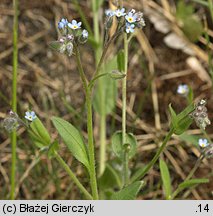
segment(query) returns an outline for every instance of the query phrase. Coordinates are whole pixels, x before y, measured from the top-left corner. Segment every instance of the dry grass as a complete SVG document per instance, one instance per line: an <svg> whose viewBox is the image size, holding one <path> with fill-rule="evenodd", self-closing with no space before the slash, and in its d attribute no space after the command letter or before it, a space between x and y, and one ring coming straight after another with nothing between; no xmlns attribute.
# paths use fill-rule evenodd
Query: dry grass
<svg viewBox="0 0 213 216"><path fill-rule="evenodd" d="M158 1L144 0L125 1L125 7L143 10L149 8L161 14L169 22L171 29L187 42L188 46L196 53L195 57L202 67L202 70L187 63L189 56L181 51L168 48L163 42L164 34L157 31L149 20L149 15L145 13L145 17L147 25L143 33L139 32L131 44L129 62L128 81L127 122L129 131L133 131L137 135L139 146L137 157L131 162L131 166L135 168L149 162L169 127L167 106L170 102L178 112L186 106L185 100L175 94L178 84L185 83L191 86L197 99L203 97L208 99L209 118L213 118L213 108L212 85L208 81L208 56L204 45L206 41L204 37L200 37L200 42L195 44L188 41L183 34L172 12L174 4L166 0ZM18 112L21 117L27 108L32 107L44 122L53 137L57 136L50 122L50 116L57 115L73 122L84 130L85 126L84 98L81 85L76 67L75 60L60 55L50 50L47 44L57 38L56 28L58 20L62 17L79 18L72 1L58 0L42 0L32 1L20 0L19 35L18 106ZM59 168L57 163L48 160L46 156L36 159L39 153L28 138L26 132L22 129L17 132L23 135L18 141L17 153L18 157L17 188L17 199L74 199L79 198L79 193L73 184L70 185L69 177ZM12 73L12 19L13 13L11 0L1 0L0 7L0 115L2 119L10 108ZM182 142L178 137L174 136L170 142L166 151L162 156L169 163L173 185L177 186L186 176L193 166L199 153L197 149L189 143ZM3 130L0 135L0 199L8 198L11 154L10 140ZM196 177L210 177L210 183L196 188L183 194L183 199L212 199L213 185L211 159L204 162L196 173ZM147 186L140 196L141 199L163 199L163 194L160 182L160 174L157 165L146 177ZM83 48L83 63L86 67L88 76L94 71L94 61L92 48L88 45ZM65 146L61 146L60 152L81 179L85 182L83 170L71 157ZM118 98L116 112L109 116L108 132L112 131L111 121L115 121L115 129L119 129L121 122L121 100ZM92 25L92 15L89 11L90 1L80 1L82 9ZM201 134L194 124L189 134ZM99 133L98 123L94 126L96 141ZM211 125L207 131L212 138L213 132ZM116 42L114 48L111 49L110 54L116 52ZM212 37L212 29L208 28L208 33ZM73 107L76 112L70 111L69 106ZM107 135L108 142L110 145L110 134ZM203 73L207 78L203 80ZM207 14L203 12L203 16Z"/></svg>

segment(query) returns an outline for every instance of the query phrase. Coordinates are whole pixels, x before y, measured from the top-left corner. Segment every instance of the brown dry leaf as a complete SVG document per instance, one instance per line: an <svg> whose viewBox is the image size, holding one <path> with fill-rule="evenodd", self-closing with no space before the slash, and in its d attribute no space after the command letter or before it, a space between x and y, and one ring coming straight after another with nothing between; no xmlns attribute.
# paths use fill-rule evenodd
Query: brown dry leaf
<svg viewBox="0 0 213 216"><path fill-rule="evenodd" d="M154 10L147 7L145 7L144 10L145 13L148 17L150 21L154 26L156 30L162 33L167 34L171 29L170 24L167 20L167 19L163 18L165 17L163 16L159 13Z"/></svg>
<svg viewBox="0 0 213 216"><path fill-rule="evenodd" d="M164 38L164 43L169 47L175 49L179 49L183 51L185 53L189 55L195 55L195 53L193 49L191 49L183 39L175 33L171 33L169 34L165 37Z"/></svg>
<svg viewBox="0 0 213 216"><path fill-rule="evenodd" d="M201 64L199 60L195 57L191 57L187 58L186 62L189 67L196 72L197 75L202 81L207 83L208 87L211 87L212 85L211 79L208 73Z"/></svg>

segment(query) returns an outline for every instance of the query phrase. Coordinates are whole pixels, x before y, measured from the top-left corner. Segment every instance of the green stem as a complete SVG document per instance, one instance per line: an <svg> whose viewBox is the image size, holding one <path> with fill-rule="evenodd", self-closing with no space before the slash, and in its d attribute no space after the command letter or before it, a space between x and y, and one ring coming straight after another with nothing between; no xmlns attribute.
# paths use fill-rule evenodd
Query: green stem
<svg viewBox="0 0 213 216"><path fill-rule="evenodd" d="M14 17L13 24L13 72L12 91L12 108L13 112L17 112L17 80L18 60L18 0L13 0ZM16 148L17 138L15 130L14 132L12 132L11 140L12 148L12 158L11 177L11 185L10 198L13 200L15 197L15 186L16 166Z"/></svg>
<svg viewBox="0 0 213 216"><path fill-rule="evenodd" d="M201 130L205 137L208 141L210 143L212 143L212 140L211 139L207 133L204 129L201 129Z"/></svg>
<svg viewBox="0 0 213 216"><path fill-rule="evenodd" d="M133 182L139 179L142 179L149 171L154 165L158 159L161 154L164 150L168 141L169 141L174 132L174 128L171 128L170 130L164 139L163 143L162 144L159 148L152 160L146 165L144 169L140 170L142 171L136 175L132 177L131 182Z"/></svg>
<svg viewBox="0 0 213 216"><path fill-rule="evenodd" d="M103 50L102 54L97 66L95 73L93 75L92 80L99 75L99 73L101 70L101 68L104 62L106 55L107 52L112 42L119 36L121 32L116 32L109 40L104 47ZM93 85L92 86L93 88Z"/></svg>
<svg viewBox="0 0 213 216"><path fill-rule="evenodd" d="M94 84L95 81L100 78L109 74L110 73L103 73L99 74L96 78L95 76L90 82L88 86L90 89L91 89Z"/></svg>
<svg viewBox="0 0 213 216"><path fill-rule="evenodd" d="M64 169L68 174L74 182L85 196L88 200L92 200L93 198L90 194L80 182L78 179L66 163L61 157L58 153L55 152L55 156L57 160Z"/></svg>
<svg viewBox="0 0 213 216"><path fill-rule="evenodd" d="M123 78L122 83L122 145L124 146L126 143L126 95L127 95L126 91L127 79L128 61L128 44L127 35L128 34L124 33L124 74L127 75ZM125 149L123 159L123 166L124 182L124 186L128 184L129 180L128 165L128 153Z"/></svg>
<svg viewBox="0 0 213 216"><path fill-rule="evenodd" d="M196 170L197 170L201 163L204 158L205 157L201 154L199 158L197 160L194 167L193 168L188 175L185 180L186 181L190 179L191 179L191 178L194 174Z"/></svg>
<svg viewBox="0 0 213 216"><path fill-rule="evenodd" d="M86 97L87 113L87 121L88 139L88 145L90 164L90 182L92 190L93 198L93 199L97 200L98 198L97 182L96 179L95 161L94 145L93 136L93 128L92 111L92 101L91 92L89 92Z"/></svg>
<svg viewBox="0 0 213 216"><path fill-rule="evenodd" d="M78 48L76 44L74 44L74 48L76 55L77 62L78 68L83 85L85 92L86 99L87 113L87 122L88 142L88 148L90 164L90 183L92 191L93 197L94 200L98 199L97 181L96 179L95 160L94 146L93 135L93 128L92 109L92 99L91 92L87 84L87 80L81 63L80 54Z"/></svg>
<svg viewBox="0 0 213 216"><path fill-rule="evenodd" d="M99 94L100 108L101 109L100 114L100 137L99 164L99 175L100 177L103 173L105 169L106 153L106 123L105 104L105 92L103 88L103 79L99 79L98 82L98 87L97 89ZM98 5L96 0L92 0L93 16L94 36L95 41L98 43L98 47L95 50L95 55L96 67L98 67L98 62L100 61L102 50L102 42L100 38L99 23L99 10L97 9ZM100 74L96 76L90 81L91 90L95 82L95 80L102 76L103 76L107 73L103 73L103 71L100 71Z"/></svg>
<svg viewBox="0 0 213 216"><path fill-rule="evenodd" d="M194 174L200 165L202 161L204 158L203 154L202 153L196 162L195 165L188 175L184 181L184 182L191 179ZM173 192L172 197L173 200L183 189L179 187Z"/></svg>

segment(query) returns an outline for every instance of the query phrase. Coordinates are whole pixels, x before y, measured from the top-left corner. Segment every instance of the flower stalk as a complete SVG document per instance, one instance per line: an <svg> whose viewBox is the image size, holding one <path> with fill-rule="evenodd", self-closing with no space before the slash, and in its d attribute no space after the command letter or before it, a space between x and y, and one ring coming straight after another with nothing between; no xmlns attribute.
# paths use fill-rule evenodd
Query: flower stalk
<svg viewBox="0 0 213 216"><path fill-rule="evenodd" d="M12 109L15 114L17 111L17 80L18 60L18 0L13 0L14 17L13 22L13 72L12 91ZM15 188L16 168L16 150L17 138L16 131L13 131L11 135L12 153L12 158L11 177L11 181L10 198L12 201L15 197Z"/></svg>
<svg viewBox="0 0 213 216"><path fill-rule="evenodd" d="M190 180L198 168L205 157L202 153L199 158L197 160L193 168L188 175L184 181ZM182 190L183 189L178 187L173 193L172 195L172 199L176 199L175 198Z"/></svg>
<svg viewBox="0 0 213 216"><path fill-rule="evenodd" d="M124 72L125 76L122 81L122 143L123 147L125 146L126 142L126 98L127 92L126 94L127 88L126 90L127 83L127 79L128 61L128 42L127 35L128 34L124 33ZM128 162L128 150L127 152L125 148L123 158L123 174L124 174L123 178L124 182L124 186L128 184L129 180Z"/></svg>
<svg viewBox="0 0 213 216"><path fill-rule="evenodd" d="M88 200L92 200L94 198L91 195L80 182L78 179L66 163L56 151L54 155L55 157L59 163L64 169L68 174L70 177L78 187L80 190L85 196Z"/></svg>
<svg viewBox="0 0 213 216"><path fill-rule="evenodd" d="M90 164L90 183L92 191L93 199L97 200L98 198L97 180L96 178L95 159L94 145L93 134L93 126L92 107L92 93L88 86L86 77L81 62L79 50L76 44L74 44L74 51L75 51L78 68L83 85L85 92L86 99L87 115L87 122L88 142L88 148Z"/></svg>

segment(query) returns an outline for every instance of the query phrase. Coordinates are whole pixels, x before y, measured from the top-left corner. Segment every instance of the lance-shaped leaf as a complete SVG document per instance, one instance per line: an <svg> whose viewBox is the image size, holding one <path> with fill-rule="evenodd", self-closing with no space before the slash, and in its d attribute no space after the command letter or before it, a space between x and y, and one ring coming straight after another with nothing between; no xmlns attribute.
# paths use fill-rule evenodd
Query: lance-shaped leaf
<svg viewBox="0 0 213 216"><path fill-rule="evenodd" d="M203 178L201 179L193 179L187 180L180 184L179 184L178 188L182 190L184 190L184 189L192 187L197 185L200 184L208 183L209 181L209 179Z"/></svg>
<svg viewBox="0 0 213 216"><path fill-rule="evenodd" d="M111 196L111 200L132 200L136 199L136 197L143 185L145 184L144 181L138 181L136 182L135 182L131 184L119 191L115 193Z"/></svg>
<svg viewBox="0 0 213 216"><path fill-rule="evenodd" d="M86 148L81 135L79 132L73 125L66 121L62 119L57 117L53 117L52 120L53 123L58 132L62 138L64 142L75 158L87 167L88 171L89 169L89 162L87 153Z"/></svg>
<svg viewBox="0 0 213 216"><path fill-rule="evenodd" d="M62 45L63 44L58 41L53 41L49 43L50 48L54 50L59 52Z"/></svg>
<svg viewBox="0 0 213 216"><path fill-rule="evenodd" d="M43 143L44 147L46 144L46 146L50 144L51 140L50 136L48 132L44 126L43 124L38 117L36 119L31 122L33 123L30 123L30 127L32 131L32 132L29 131L32 137L33 135L35 141L40 142L41 146Z"/></svg>
<svg viewBox="0 0 213 216"><path fill-rule="evenodd" d="M195 108L193 103L190 104L190 105L185 108L182 112L177 115L173 109L170 103L169 107L169 111L170 111L172 127L174 128L174 133L177 135L179 135L185 132L189 127L192 123L193 121L189 114L194 111Z"/></svg>
<svg viewBox="0 0 213 216"><path fill-rule="evenodd" d="M170 175L168 167L166 163L162 160L160 160L160 170L161 176L163 183L163 189L167 200L170 199L171 199L172 190L171 183Z"/></svg>

